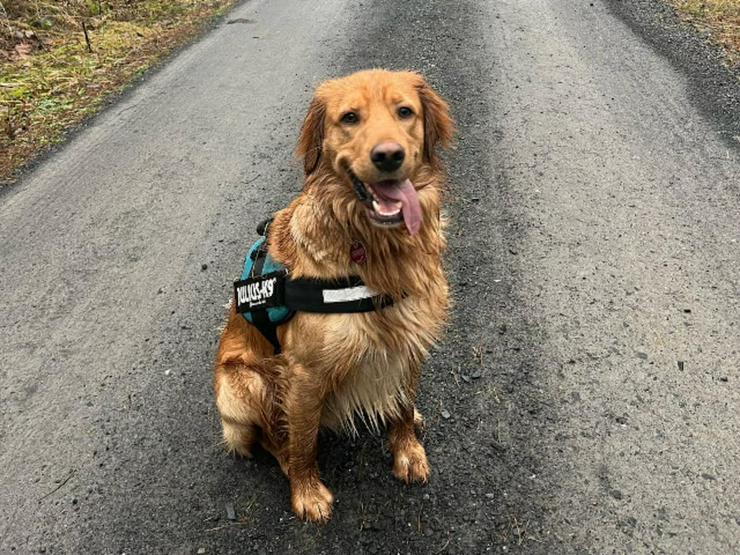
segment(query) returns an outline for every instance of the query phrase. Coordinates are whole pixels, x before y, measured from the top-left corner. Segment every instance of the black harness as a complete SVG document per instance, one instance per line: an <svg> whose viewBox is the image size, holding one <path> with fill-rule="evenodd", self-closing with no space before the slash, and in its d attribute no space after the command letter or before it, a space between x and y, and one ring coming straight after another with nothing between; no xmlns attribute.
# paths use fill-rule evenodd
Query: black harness
<svg viewBox="0 0 740 555"><path fill-rule="evenodd" d="M272 259L268 251L268 238L271 219L260 224L256 231L262 236L252 247L247 255L241 279L234 283L236 309L250 324L254 325L273 346L276 355L282 351L277 332L277 327L289 321L297 311L326 314L371 312L393 305L393 300L389 297L378 294L368 288L358 276L333 279L303 278L293 279L286 267Z"/></svg>

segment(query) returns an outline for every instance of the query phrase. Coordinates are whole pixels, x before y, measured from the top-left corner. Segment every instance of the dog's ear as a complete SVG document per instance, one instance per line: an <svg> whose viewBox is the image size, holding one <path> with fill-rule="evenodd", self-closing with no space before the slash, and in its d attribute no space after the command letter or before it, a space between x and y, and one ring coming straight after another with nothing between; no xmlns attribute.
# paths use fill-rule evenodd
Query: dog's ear
<svg viewBox="0 0 740 555"><path fill-rule="evenodd" d="M314 97L311 102L302 126L298 143L296 153L299 158L303 158L305 175L307 176L314 172L317 168L321 159L324 136L326 107L324 103L319 98Z"/></svg>
<svg viewBox="0 0 740 555"><path fill-rule="evenodd" d="M435 149L437 145L447 148L451 147L455 132L455 123L451 116L448 104L441 96L436 93L422 77L418 75L419 81L416 88L422 105L424 128L424 158L431 163L435 158Z"/></svg>

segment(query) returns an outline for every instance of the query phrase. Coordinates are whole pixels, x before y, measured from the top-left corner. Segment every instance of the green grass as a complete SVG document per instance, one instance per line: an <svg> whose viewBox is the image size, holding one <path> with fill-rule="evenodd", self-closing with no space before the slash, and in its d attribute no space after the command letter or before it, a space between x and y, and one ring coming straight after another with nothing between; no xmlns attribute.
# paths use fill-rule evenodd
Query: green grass
<svg viewBox="0 0 740 555"><path fill-rule="evenodd" d="M65 2L57 0L0 0L0 64L0 183L11 181L14 172L44 149L62 140L66 132L99 109L107 96L118 91L177 46L193 36L204 23L227 10L236 0L69 0ZM83 21L88 29L92 52L88 48L82 28Z"/></svg>

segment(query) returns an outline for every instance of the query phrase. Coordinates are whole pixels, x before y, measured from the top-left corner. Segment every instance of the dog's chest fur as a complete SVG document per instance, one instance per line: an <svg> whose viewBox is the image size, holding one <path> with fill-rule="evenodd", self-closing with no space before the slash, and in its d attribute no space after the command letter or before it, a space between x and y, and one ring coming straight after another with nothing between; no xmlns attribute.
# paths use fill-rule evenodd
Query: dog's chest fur
<svg viewBox="0 0 740 555"><path fill-rule="evenodd" d="M401 409L409 404L408 395L421 361L436 337L441 321L435 321L434 311L426 299L405 299L399 303L378 313L334 315L328 317L325 350L336 359L350 361L346 368L346 372L325 403L322 415L322 425L338 431L356 433L356 420L361 420L372 430L377 430L391 419L400 415Z"/></svg>
<svg viewBox="0 0 740 555"><path fill-rule="evenodd" d="M344 432L353 434L357 432L356 419L362 420L369 429L377 431L391 419L399 414L407 400L404 385L408 379L408 369L400 357L390 357L374 356L368 353L359 364L350 370L344 380L331 395L325 404L322 415L322 425L339 432Z"/></svg>

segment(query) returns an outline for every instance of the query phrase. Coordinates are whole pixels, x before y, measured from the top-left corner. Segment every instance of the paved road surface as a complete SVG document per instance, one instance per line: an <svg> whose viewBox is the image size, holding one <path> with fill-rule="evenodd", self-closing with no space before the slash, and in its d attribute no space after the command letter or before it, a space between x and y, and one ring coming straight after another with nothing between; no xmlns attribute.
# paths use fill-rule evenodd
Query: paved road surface
<svg viewBox="0 0 740 555"><path fill-rule="evenodd" d="M668 552L727 553L740 550L740 163L732 112L708 117L700 86L656 51L600 0L467 1L257 1L240 4L219 27L173 60L0 197L0 469L0 552L191 553L297 553ZM218 448L218 424L212 401L210 368L230 289L257 220L283 205L300 189L299 167L290 156L311 90L321 79L370 66L421 69L451 101L461 130L457 151L450 157L452 182L449 266L456 299L453 326L426 368L420 402L429 422L425 440L435 474L429 486L408 488L393 482L382 439L366 433L356 439L322 438L321 468L337 499L335 518L325 527L300 524L290 514L288 486L272 459L232 460ZM237 521L227 520L226 505L233 505Z"/></svg>

